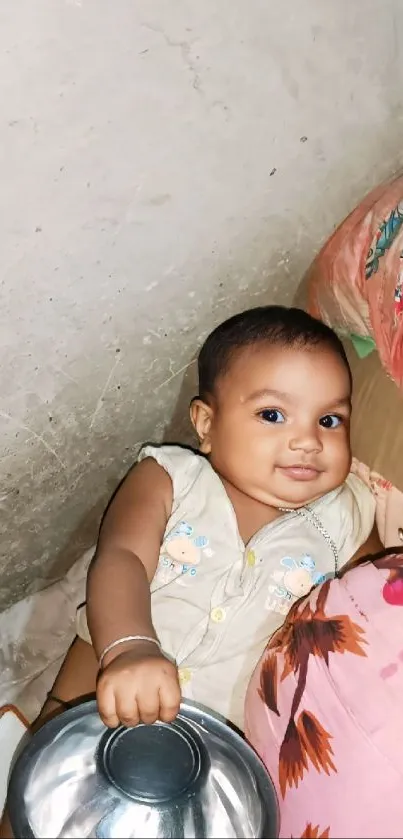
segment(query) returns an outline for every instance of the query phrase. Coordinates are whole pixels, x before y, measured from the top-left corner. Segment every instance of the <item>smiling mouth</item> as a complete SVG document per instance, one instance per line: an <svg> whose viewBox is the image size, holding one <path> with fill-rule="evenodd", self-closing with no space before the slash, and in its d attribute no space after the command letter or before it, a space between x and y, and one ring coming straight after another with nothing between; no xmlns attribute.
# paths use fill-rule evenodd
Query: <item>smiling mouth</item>
<svg viewBox="0 0 403 839"><path fill-rule="evenodd" d="M319 476L321 472L316 468L312 466L308 465L295 464L290 466L284 467L277 467L283 474L292 479L298 481L310 481L315 479Z"/></svg>

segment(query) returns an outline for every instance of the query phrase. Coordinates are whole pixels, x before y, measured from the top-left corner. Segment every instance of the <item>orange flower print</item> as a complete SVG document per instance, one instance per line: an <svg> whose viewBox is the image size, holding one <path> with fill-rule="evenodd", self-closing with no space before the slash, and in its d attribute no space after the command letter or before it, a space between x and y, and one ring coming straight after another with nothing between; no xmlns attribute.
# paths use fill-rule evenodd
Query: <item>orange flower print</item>
<svg viewBox="0 0 403 839"><path fill-rule="evenodd" d="M279 716L277 701L278 682L285 680L292 672L297 679L289 720L279 754L279 785L283 799L287 789L299 785L310 765L320 772L337 772L333 759L333 753L330 743L332 737L309 710L304 709L297 715L304 694L310 656L322 658L328 668L330 653L366 656L364 630L346 615L325 616L325 607L331 581L326 581L318 590L316 605L311 606L311 598L295 605L291 610L284 624L271 640L261 670L259 694L271 712ZM278 675L278 654L282 654L283 666L281 676Z"/></svg>
<svg viewBox="0 0 403 839"><path fill-rule="evenodd" d="M287 787L297 787L307 769L310 761L318 772L323 771L328 775L333 771L337 771L332 759L333 753L330 743L331 735L326 731L313 714L304 710L300 715L297 722L291 717L280 749L279 760L279 783L282 796L284 798Z"/></svg>
<svg viewBox="0 0 403 839"><path fill-rule="evenodd" d="M269 653L264 661L261 674L261 683L259 691L260 698L264 701L268 708L279 717L279 713L277 705L277 659L275 655L270 655Z"/></svg>
<svg viewBox="0 0 403 839"><path fill-rule="evenodd" d="M304 831L301 835L300 839L329 839L330 827L328 827L321 832L319 826L314 826L310 823L308 823Z"/></svg>

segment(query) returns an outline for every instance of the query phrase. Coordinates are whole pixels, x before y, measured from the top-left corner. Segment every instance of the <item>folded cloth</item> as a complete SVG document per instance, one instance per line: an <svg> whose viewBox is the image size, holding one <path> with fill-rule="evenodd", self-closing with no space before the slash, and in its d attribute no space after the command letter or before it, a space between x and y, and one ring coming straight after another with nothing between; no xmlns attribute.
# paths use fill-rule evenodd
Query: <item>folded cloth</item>
<svg viewBox="0 0 403 839"><path fill-rule="evenodd" d="M0 771L0 816L2 813L5 805L9 775L13 762L15 754L28 730L28 723L14 706L8 705L0 708L0 748L1 752Z"/></svg>
<svg viewBox="0 0 403 839"><path fill-rule="evenodd" d="M39 712L67 651L75 636L75 627L77 606L85 599L86 572L93 553L93 549L84 554L74 565L63 579L13 605L7 610L0 614L0 705L14 704L30 723Z"/></svg>

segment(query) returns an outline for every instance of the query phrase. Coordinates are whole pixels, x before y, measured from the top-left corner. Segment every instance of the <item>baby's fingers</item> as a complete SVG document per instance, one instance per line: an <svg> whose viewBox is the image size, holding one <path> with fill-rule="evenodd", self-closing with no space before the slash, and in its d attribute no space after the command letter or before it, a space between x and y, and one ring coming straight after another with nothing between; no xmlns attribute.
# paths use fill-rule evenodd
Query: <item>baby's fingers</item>
<svg viewBox="0 0 403 839"><path fill-rule="evenodd" d="M160 709L160 697L158 689L148 689L143 695L139 695L138 700L138 706L140 721L145 724L151 724L155 722L159 719L162 719Z"/></svg>
<svg viewBox="0 0 403 839"><path fill-rule="evenodd" d="M110 685L99 682L97 688L97 697L98 711L101 718L105 725L111 728L116 728L120 722L117 712L114 688Z"/></svg>
<svg viewBox="0 0 403 839"><path fill-rule="evenodd" d="M140 714L137 700L134 694L132 694L125 689L123 692L115 691L115 700L117 716L121 724L127 727L132 727L138 725L141 720L140 718Z"/></svg>
<svg viewBox="0 0 403 839"><path fill-rule="evenodd" d="M161 720L167 722L173 721L179 712L181 700L181 692L179 682L176 676L172 676L161 685L159 693L159 702L160 710L159 715Z"/></svg>

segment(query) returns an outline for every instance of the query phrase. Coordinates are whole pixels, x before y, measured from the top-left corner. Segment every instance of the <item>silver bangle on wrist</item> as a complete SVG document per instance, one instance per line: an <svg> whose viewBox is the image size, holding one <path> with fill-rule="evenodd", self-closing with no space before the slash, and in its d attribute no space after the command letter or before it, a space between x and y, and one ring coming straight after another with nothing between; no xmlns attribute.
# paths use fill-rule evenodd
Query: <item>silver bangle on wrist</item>
<svg viewBox="0 0 403 839"><path fill-rule="evenodd" d="M98 665L100 670L102 669L102 665L105 658L108 653L113 649L119 645L123 644L127 642L146 642L155 644L162 653L162 648L160 642L155 638L147 636L139 635L132 635L122 637L112 642L104 648L99 657Z"/></svg>

